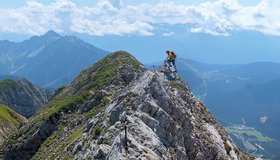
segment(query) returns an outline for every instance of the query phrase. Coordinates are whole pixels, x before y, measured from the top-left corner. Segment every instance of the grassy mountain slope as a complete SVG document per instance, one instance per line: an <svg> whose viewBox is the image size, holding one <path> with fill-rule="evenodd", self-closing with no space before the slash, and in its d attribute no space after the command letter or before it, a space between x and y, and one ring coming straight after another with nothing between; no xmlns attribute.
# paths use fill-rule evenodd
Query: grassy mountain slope
<svg viewBox="0 0 280 160"><path fill-rule="evenodd" d="M12 132L17 130L18 126L25 124L27 121L26 119L17 113L15 111L4 105L0 104L0 147L4 140L4 139L8 137L8 135L12 133Z"/></svg>

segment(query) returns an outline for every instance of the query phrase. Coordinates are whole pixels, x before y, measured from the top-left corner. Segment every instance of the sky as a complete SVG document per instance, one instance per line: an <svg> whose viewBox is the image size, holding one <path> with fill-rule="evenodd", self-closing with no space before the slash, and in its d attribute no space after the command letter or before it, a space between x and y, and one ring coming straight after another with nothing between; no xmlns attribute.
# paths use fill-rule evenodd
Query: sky
<svg viewBox="0 0 280 160"><path fill-rule="evenodd" d="M14 1L6 0L0 0L1 4L0 7L3 8L15 8L20 7L26 4L27 1L23 0L12 0ZM126 5L137 5L142 3L155 4L161 2L171 2L168 0L140 0L142 1L136 0L123 0L122 3ZM92 6L98 2L98 0L73 0L71 1L81 7L84 6ZM192 5L201 3L209 1L210 0L174 0L173 2L177 3L178 4ZM255 5L261 1L259 0L241 0L240 3L244 5ZM42 3L46 4L54 2L54 0L38 0L36 1Z"/></svg>
<svg viewBox="0 0 280 160"><path fill-rule="evenodd" d="M26 4L27 1L23 0L12 0L14 1L6 0L0 0L0 8L15 8L20 7ZM143 0L139 1L133 0L123 0L122 3L126 5L137 5L142 3L155 4L161 2L171 2L167 0ZM72 0L74 3L81 7L84 6L91 6L97 3L99 1L95 0ZM174 0L173 2L180 4L192 5L201 3L210 1L208 0ZM243 0L239 2L244 5L254 5L260 2L260 0ZM36 1L42 3L46 4L54 2L54 0L38 0Z"/></svg>
<svg viewBox="0 0 280 160"><path fill-rule="evenodd" d="M30 0L26 1L22 0L0 0L0 33L4 34L35 35L40 35L49 30L54 30L60 33L82 33L95 36L115 35L122 36L132 35L147 36L151 36L155 34L159 25L164 25L168 26L181 25L185 26L186 32L197 33L204 33L216 36L230 36L233 32L246 30L259 32L264 34L280 36L280 1L276 0L176 0L172 1L162 0L144 0L140 1L130 0ZM167 32L162 34L166 36L171 36L175 33L167 28Z"/></svg>
<svg viewBox="0 0 280 160"><path fill-rule="evenodd" d="M279 42L280 36L280 0L175 0L171 1L167 0L77 0L0 0L0 40L21 41L35 35L42 35L51 29L62 35L74 35L98 47L108 51L123 50L129 51L141 61L146 62L154 62L159 60L158 56L165 56L160 53L168 49L174 50L179 53L179 57L188 58L203 62L214 64L249 63L260 61L271 61L280 62L280 46Z"/></svg>

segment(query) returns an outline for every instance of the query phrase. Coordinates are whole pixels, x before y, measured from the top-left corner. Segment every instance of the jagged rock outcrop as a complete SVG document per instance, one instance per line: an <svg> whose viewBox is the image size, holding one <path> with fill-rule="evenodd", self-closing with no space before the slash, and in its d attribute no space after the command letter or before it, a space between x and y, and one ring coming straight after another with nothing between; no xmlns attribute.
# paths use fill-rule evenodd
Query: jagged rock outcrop
<svg viewBox="0 0 280 160"><path fill-rule="evenodd" d="M3 142L12 132L16 131L19 127L24 125L27 121L24 117L20 115L13 110L8 107L1 104L0 105L0 149Z"/></svg>
<svg viewBox="0 0 280 160"><path fill-rule="evenodd" d="M65 88L34 116L26 126L10 140L5 142L5 147L2 151L2 158L7 159L65 159L69 158L80 159L173 159L208 160L217 159L221 160L240 159L245 160L250 159L249 155L238 149L229 137L227 132L219 125L204 105L195 98L187 86L179 79L172 80L168 79L165 73L147 70L134 58L126 52L119 51L111 54L91 67L81 72L71 85Z"/></svg>
<svg viewBox="0 0 280 160"><path fill-rule="evenodd" d="M0 104L3 104L10 107L22 115L28 118L35 114L36 111L45 104L46 104L48 100L51 96L53 94L52 91L40 88L25 79L21 79L16 81L9 79L5 79L7 80L1 80L0 83Z"/></svg>

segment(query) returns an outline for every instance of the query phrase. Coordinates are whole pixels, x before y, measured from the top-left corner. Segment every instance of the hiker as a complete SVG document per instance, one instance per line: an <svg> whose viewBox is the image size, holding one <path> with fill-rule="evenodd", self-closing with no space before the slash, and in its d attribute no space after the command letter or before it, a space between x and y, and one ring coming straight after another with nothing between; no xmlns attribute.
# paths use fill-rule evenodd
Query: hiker
<svg viewBox="0 0 280 160"><path fill-rule="evenodd" d="M168 51L165 52L167 53L167 57L164 63L166 64L167 62L170 68L171 64L171 62L175 70L176 73L177 71L175 63L176 55L173 51L166 50Z"/></svg>

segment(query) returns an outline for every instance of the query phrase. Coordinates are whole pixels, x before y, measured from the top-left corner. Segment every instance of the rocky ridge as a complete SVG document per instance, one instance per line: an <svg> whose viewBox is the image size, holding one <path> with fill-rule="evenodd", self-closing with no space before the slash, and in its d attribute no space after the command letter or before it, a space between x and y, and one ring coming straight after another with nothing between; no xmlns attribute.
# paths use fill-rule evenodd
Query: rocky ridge
<svg viewBox="0 0 280 160"><path fill-rule="evenodd" d="M16 80L6 79L0 81L0 104L3 104L10 107L22 115L28 118L32 116L37 110L45 104L46 104L48 100L52 95L52 91L46 90L39 87L24 79Z"/></svg>
<svg viewBox="0 0 280 160"><path fill-rule="evenodd" d="M171 80L167 78L166 73L146 70L137 60L126 52L120 51L111 54L91 67L81 72L71 85L65 88L34 116L30 119L29 123L8 141L1 153L3 159L65 159L69 158L80 159L192 159L200 160L211 159L239 159L246 160L252 158L235 146L225 130L219 125L204 105L193 96L186 84L179 79Z"/></svg>

